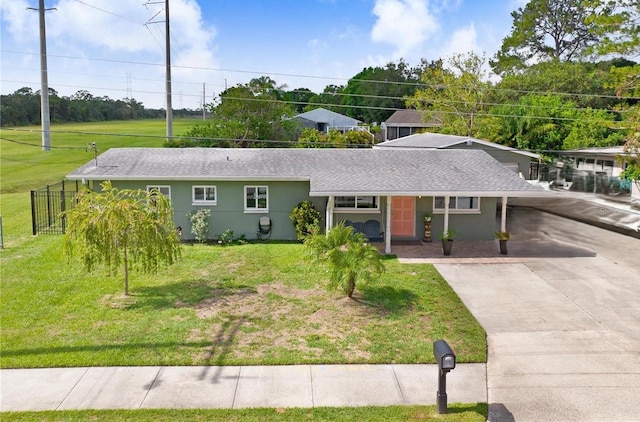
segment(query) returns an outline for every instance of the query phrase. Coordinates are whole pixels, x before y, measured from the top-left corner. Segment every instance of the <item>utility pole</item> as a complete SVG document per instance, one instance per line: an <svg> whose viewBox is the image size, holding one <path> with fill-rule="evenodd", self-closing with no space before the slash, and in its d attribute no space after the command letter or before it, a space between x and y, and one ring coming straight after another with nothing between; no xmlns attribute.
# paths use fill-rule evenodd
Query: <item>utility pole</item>
<svg viewBox="0 0 640 422"><path fill-rule="evenodd" d="M41 74L41 116L42 138L42 151L50 151L51 147L50 136L50 118L49 99L48 76L47 61L46 40L45 17L45 11L51 10L55 10L55 8L46 9L44 5L44 0L39 0L39 5L38 9L28 7L27 10L37 10L39 13L40 50Z"/></svg>
<svg viewBox="0 0 640 422"><path fill-rule="evenodd" d="M172 103L171 71L170 40L170 31L169 8L169 0L165 0L165 11L166 45L166 94L167 98L166 101L167 105L166 116L166 132L167 140L171 139L173 135L172 124L173 120Z"/></svg>
<svg viewBox="0 0 640 422"><path fill-rule="evenodd" d="M204 121L206 117L205 109L206 93L205 89L205 84L203 81L202 103L202 109L203 107L202 113L203 121Z"/></svg>

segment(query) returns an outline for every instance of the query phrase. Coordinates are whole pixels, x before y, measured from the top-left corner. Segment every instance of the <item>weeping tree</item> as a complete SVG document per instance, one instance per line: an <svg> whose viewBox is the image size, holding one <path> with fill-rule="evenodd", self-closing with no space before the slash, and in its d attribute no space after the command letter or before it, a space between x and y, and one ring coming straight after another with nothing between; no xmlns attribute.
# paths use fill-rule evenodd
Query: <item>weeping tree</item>
<svg viewBox="0 0 640 422"><path fill-rule="evenodd" d="M330 270L330 282L327 288L332 289L340 287L348 297L352 297L357 284L364 283L373 279L384 272L384 265L377 249L366 241L362 233L354 232L353 228L340 224L325 234L318 233L306 238L305 245L313 262L328 263Z"/></svg>
<svg viewBox="0 0 640 422"><path fill-rule="evenodd" d="M77 255L81 260L86 271L90 272L99 267L107 268L110 275L115 274L120 267L124 273L124 294L129 295L128 283L130 270L134 269L142 273L156 273L161 264L172 265L180 255L180 240L172 218L173 214L170 199L157 191L131 190L118 190L107 181L101 184L101 192L85 190L79 195L76 207L64 213L67 223L67 228L63 243L65 254L70 258Z"/></svg>

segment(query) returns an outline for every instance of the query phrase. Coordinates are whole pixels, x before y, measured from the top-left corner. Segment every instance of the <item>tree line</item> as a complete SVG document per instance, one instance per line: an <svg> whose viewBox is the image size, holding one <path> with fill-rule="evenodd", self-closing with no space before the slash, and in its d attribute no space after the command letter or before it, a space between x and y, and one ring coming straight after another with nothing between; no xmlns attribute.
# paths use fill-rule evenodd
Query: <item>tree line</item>
<svg viewBox="0 0 640 422"><path fill-rule="evenodd" d="M163 109L147 109L139 102L132 98L127 98L120 100L114 100L106 96L96 97L86 90L80 90L70 96L60 96L56 90L49 88L50 117L52 123L86 122L164 118L165 114ZM28 87L23 87L8 95L0 95L0 124L4 127L32 125L39 125L41 121L41 100L40 91L34 91ZM197 116L199 112L184 109L173 111L176 116Z"/></svg>

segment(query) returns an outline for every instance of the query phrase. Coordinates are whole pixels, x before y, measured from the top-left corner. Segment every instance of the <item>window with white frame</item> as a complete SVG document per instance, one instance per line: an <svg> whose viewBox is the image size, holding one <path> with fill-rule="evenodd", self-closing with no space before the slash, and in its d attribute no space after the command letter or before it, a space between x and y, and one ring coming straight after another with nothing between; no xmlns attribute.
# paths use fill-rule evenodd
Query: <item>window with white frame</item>
<svg viewBox="0 0 640 422"><path fill-rule="evenodd" d="M449 199L449 211L452 213L480 213L480 197L464 196L451 196ZM434 197L433 209L435 213L444 213L445 209L445 197L439 196L441 197Z"/></svg>
<svg viewBox="0 0 640 422"><path fill-rule="evenodd" d="M157 192L166 196L170 199L171 197L171 190L170 186L166 185L148 185L147 187L147 191L150 192Z"/></svg>
<svg viewBox="0 0 640 422"><path fill-rule="evenodd" d="M245 200L245 212L268 212L268 186L244 186Z"/></svg>
<svg viewBox="0 0 640 422"><path fill-rule="evenodd" d="M377 196L337 196L335 199L334 206L336 211L373 211L379 211L379 201Z"/></svg>
<svg viewBox="0 0 640 422"><path fill-rule="evenodd" d="M194 205L217 205L217 193L216 186L212 185L202 185L198 186L192 186L192 201Z"/></svg>

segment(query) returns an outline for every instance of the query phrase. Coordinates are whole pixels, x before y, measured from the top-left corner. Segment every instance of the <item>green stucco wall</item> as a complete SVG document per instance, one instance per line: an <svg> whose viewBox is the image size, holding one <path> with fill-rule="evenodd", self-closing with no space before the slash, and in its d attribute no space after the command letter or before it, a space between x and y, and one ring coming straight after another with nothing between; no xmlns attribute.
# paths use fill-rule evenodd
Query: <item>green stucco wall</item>
<svg viewBox="0 0 640 422"><path fill-rule="evenodd" d="M209 220L210 228L209 237L213 239L228 229L233 231L236 238L244 234L248 240L257 238L259 217L266 215L272 219L272 231L271 238L281 240L292 240L296 239L295 231L292 222L289 218L289 214L298 203L306 199L311 199L323 216L323 225L326 205L326 198L308 198L309 182L202 182L180 181L159 181L151 182L127 181L115 181L111 184L120 189L146 189L147 185L167 185L171 187L171 198L174 209L174 219L176 226L182 227L183 239L193 239L188 213L199 208L210 208L212 215ZM250 213L244 211L244 189L245 185L256 186L268 186L268 212ZM193 185L215 185L217 193L217 205L213 206L197 205L192 205L192 189Z"/></svg>
<svg viewBox="0 0 640 422"><path fill-rule="evenodd" d="M306 199L313 202L322 215L321 228L325 226L326 198L322 197L309 198L309 182L213 182L161 181L150 182L138 181L113 181L112 185L119 189L146 189L148 185L170 186L172 203L174 207L174 219L176 226L182 227L183 240L193 239L188 213L199 208L209 208L211 212L209 238L214 239L228 229L234 232L235 238L244 235L248 239L257 239L258 223L260 216L267 215L272 219L272 233L270 238L276 240L296 240L295 231L289 214L297 204ZM478 240L488 240L493 238L493 233L498 230L496 219L497 198L480 198L480 214L449 214L449 229L457 231L459 239ZM423 239L423 218L425 214L432 214L432 240L438 240L444 226L444 216L440 214L433 214L433 197L428 197L416 198L415 225L415 234L407 239ZM245 185L258 186L269 186L269 212L244 213L244 189ZM386 222L386 197L380 197L380 211L372 213L334 213L335 224L347 219L357 223L372 219L381 222L381 231L387 231ZM192 205L192 185L215 185L217 192L217 206ZM99 182L93 182L93 188L99 190Z"/></svg>

